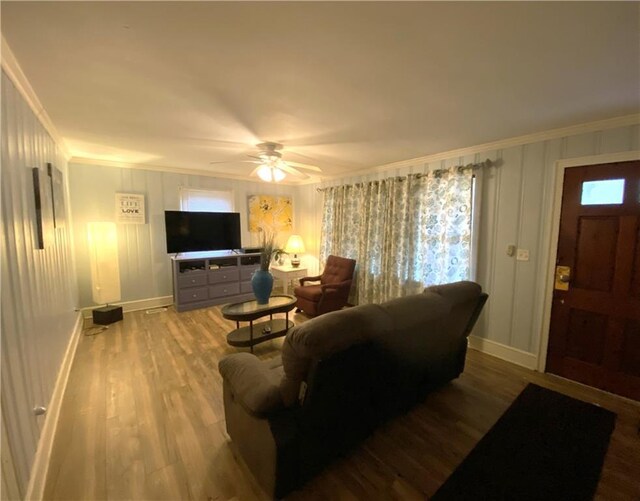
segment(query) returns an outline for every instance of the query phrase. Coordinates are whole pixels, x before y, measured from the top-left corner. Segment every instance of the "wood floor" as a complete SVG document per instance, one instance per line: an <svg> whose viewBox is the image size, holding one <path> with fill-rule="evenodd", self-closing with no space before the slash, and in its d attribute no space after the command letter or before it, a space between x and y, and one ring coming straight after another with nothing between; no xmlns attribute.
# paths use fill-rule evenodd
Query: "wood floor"
<svg viewBox="0 0 640 501"><path fill-rule="evenodd" d="M152 314L138 312L126 314L124 320L95 336L81 338L64 399L45 491L45 499L82 500L146 499L249 500L266 498L241 462L234 457L225 428L221 383L217 365L222 356L239 351L225 344L225 335L235 324L221 318L219 307L178 314L171 308L165 312ZM335 500L424 499L433 494L530 381L610 409L618 414L596 499L640 499L640 405L548 375L536 373L483 354L470 350L464 375L428 397L426 401L410 413L385 425L345 459L336 462L289 499ZM255 354L263 359L278 355L282 338L256 346ZM296 324L306 317L295 315Z"/></svg>

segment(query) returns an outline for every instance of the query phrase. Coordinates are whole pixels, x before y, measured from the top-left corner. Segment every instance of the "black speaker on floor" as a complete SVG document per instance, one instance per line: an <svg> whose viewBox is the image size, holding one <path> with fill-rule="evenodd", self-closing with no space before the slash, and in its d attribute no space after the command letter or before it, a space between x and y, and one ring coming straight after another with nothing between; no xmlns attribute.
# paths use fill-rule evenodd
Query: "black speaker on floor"
<svg viewBox="0 0 640 501"><path fill-rule="evenodd" d="M107 305L107 306L99 308L93 310L92 315L93 319L93 323L99 325L108 325L114 323L123 319L123 310L121 306L111 306Z"/></svg>

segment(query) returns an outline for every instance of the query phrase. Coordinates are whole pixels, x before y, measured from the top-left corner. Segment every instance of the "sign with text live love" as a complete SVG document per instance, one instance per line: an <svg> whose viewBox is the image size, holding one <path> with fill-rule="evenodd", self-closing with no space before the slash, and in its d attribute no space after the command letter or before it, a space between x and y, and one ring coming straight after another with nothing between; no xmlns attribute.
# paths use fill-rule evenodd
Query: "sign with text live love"
<svg viewBox="0 0 640 501"><path fill-rule="evenodd" d="M116 193L116 223L133 224L145 224L145 199L144 195L138 194L120 193Z"/></svg>

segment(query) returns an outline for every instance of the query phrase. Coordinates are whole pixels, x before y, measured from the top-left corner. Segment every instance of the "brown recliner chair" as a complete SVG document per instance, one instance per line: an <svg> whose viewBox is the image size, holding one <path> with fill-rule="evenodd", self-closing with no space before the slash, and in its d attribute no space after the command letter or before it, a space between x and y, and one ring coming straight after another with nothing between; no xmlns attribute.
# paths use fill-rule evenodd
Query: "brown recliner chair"
<svg viewBox="0 0 640 501"><path fill-rule="evenodd" d="M331 255L328 258L322 275L311 277L300 278L300 286L295 288L294 293L297 299L297 309L303 311L309 316L314 317L329 312L341 309L347 304L356 262L355 260ZM318 285L304 286L305 282L313 282L320 281Z"/></svg>

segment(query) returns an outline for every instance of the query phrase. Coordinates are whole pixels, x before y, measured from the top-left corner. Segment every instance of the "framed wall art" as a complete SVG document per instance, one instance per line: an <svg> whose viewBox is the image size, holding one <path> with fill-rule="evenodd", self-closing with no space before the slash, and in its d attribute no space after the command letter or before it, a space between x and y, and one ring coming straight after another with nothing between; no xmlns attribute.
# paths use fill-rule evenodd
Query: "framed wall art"
<svg viewBox="0 0 640 501"><path fill-rule="evenodd" d="M64 194L64 181L62 172L50 163L47 163L47 171L50 178L50 182L52 203L54 228L61 228L65 226L66 218L66 214Z"/></svg>
<svg viewBox="0 0 640 501"><path fill-rule="evenodd" d="M53 212L51 193L51 187L47 175L43 175L38 167L32 167L32 176L34 193L35 211L35 241L37 249L45 249L54 239Z"/></svg>
<svg viewBox="0 0 640 501"><path fill-rule="evenodd" d="M145 196L141 194L121 193L116 193L116 223L127 224L145 224L146 220L145 211Z"/></svg>
<svg viewBox="0 0 640 501"><path fill-rule="evenodd" d="M263 230L276 233L292 231L292 202L291 197L287 196L255 195L248 196L249 232L257 232Z"/></svg>

